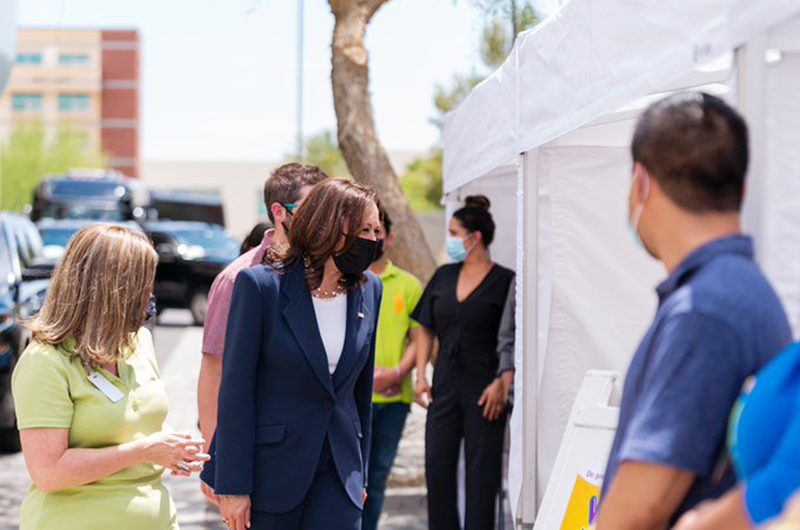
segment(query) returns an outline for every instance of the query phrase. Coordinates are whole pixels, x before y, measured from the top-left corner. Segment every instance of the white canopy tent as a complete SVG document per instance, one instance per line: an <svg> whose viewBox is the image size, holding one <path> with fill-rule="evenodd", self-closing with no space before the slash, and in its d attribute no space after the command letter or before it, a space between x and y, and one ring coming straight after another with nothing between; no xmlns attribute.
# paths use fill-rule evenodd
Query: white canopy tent
<svg viewBox="0 0 800 530"><path fill-rule="evenodd" d="M446 117L443 184L449 209L470 193L488 191L498 223L498 235L492 249L494 259L504 264L514 263L517 271L517 403L511 420L512 448L509 471L511 505L523 527L531 527L554 461L575 395L587 369L612 369L624 374L635 347L655 311L654 286L666 273L633 244L626 230L627 198L631 166L628 148L636 118L647 104L673 90L700 89L721 95L745 113L751 130L751 166L745 210L746 227L756 238L760 261L782 298L795 330L800 329L800 177L800 100L800 4L795 0L696 0L692 2L660 2L656 0L573 0L536 28L520 35L507 62ZM509 211L515 210L516 224L508 222Z"/></svg>

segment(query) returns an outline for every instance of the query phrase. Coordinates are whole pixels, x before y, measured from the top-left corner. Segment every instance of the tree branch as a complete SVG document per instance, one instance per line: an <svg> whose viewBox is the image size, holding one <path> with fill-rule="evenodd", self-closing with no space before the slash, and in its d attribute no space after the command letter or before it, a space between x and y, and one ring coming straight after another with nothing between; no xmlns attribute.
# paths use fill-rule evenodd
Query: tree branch
<svg viewBox="0 0 800 530"><path fill-rule="evenodd" d="M357 0L353 1L341 0L327 0L335 17L339 18L345 15L349 10L358 9L363 14L365 23L368 23L380 7L390 0Z"/></svg>
<svg viewBox="0 0 800 530"><path fill-rule="evenodd" d="M365 5L367 11L366 13L367 17L367 21L370 21L371 19L380 7L390 0L366 0Z"/></svg>
<svg viewBox="0 0 800 530"><path fill-rule="evenodd" d="M398 265L410 271L425 282L430 278L436 266L433 255L425 243L425 237L418 220L411 211L386 153L377 137L369 88L368 55L364 45L364 37L369 19L387 0L328 0L336 18L332 42L332 70L331 77L337 123L337 137L341 151L349 169L356 180L373 188L379 195L383 204L400 230L395 231L395 243L389 253Z"/></svg>

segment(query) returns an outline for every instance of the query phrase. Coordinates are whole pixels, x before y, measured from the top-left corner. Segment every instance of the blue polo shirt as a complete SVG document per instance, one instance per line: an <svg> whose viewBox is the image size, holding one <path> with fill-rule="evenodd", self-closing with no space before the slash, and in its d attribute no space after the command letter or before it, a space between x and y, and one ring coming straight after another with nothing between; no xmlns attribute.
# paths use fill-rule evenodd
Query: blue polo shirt
<svg viewBox="0 0 800 530"><path fill-rule="evenodd" d="M610 486L621 463L625 461L650 462L690 471L696 474L695 482L673 520L703 500L719 497L736 482L731 466L725 466L725 438L727 421L744 381L757 371L791 341L791 333L787 318L778 297L753 260L753 246L750 237L735 235L713 241L693 251L657 289L659 305L655 319L636 352L629 368L623 391L619 422L603 484Z"/></svg>

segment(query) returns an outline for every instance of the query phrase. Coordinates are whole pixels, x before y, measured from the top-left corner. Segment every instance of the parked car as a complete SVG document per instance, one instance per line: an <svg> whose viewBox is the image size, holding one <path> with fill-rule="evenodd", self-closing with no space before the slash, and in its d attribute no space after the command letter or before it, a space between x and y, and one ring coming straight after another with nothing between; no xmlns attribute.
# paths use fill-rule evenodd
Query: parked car
<svg viewBox="0 0 800 530"><path fill-rule="evenodd" d="M41 219L36 225L43 244L41 257L33 267L47 271L47 277L51 275L54 267L63 254L69 241L74 234L85 227L98 222L84 219L48 219ZM115 222L109 223L129 228L136 231L143 232L141 226L132 220L127 222Z"/></svg>
<svg viewBox="0 0 800 530"><path fill-rule="evenodd" d="M80 219L111 222L136 221L140 223L147 222L153 215L149 190L141 181L127 177L116 171L100 169L75 169L66 174L47 177L38 185L34 193L31 218L34 222L43 219Z"/></svg>
<svg viewBox="0 0 800 530"><path fill-rule="evenodd" d="M43 278L41 271L32 266L40 262L43 245L35 226L27 218L12 214L0 213L0 451L18 451L20 448L13 402L11 394L11 375L17 360L30 340L30 333L21 325L20 321L31 317L41 308L49 281Z"/></svg>
<svg viewBox="0 0 800 530"><path fill-rule="evenodd" d="M238 256L240 243L219 226L201 222L165 221L146 225L146 229L152 240L159 257L159 261L155 284L155 296L158 309L171 308L190 309L195 325L203 325L206 316L208 292L216 276L232 261Z"/></svg>

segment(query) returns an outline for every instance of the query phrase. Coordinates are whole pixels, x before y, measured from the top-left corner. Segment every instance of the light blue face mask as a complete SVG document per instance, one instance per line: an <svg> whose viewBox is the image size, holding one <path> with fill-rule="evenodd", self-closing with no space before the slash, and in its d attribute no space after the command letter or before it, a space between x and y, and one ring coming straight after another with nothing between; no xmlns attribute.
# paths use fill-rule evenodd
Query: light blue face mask
<svg viewBox="0 0 800 530"><path fill-rule="evenodd" d="M646 250L638 230L639 224L644 208L645 202L649 195L649 175L646 172L641 178L645 179L643 184L644 188L641 200L635 207L632 215L629 219L628 228L632 238L637 246Z"/></svg>
<svg viewBox="0 0 800 530"><path fill-rule="evenodd" d="M455 237L448 235L446 241L446 247L447 255L452 259L458 262L461 262L465 260L468 254L468 250L466 249L464 244L465 240L461 238Z"/></svg>
<svg viewBox="0 0 800 530"><path fill-rule="evenodd" d="M632 225L630 219L628 222L628 231L631 238L636 246L644 250L644 246L638 232L637 228Z"/></svg>

